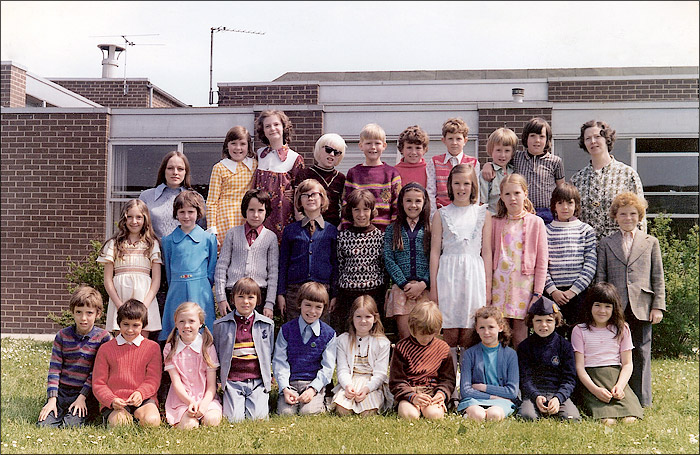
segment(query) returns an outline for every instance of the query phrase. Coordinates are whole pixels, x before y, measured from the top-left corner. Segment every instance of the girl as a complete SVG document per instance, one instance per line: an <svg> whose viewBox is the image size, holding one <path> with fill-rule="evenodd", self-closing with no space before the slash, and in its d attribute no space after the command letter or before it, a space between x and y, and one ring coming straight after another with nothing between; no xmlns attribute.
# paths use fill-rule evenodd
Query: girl
<svg viewBox="0 0 700 455"><path fill-rule="evenodd" d="M324 215L324 219L337 227L341 224L341 200L346 178L344 174L335 169L342 162L346 148L346 143L340 135L333 133L328 133L321 136L317 141L314 148L314 154L315 164L298 172L295 178L294 185L295 189L302 181L310 178L316 180L324 186L329 200L329 206Z"/></svg>
<svg viewBox="0 0 700 455"><path fill-rule="evenodd" d="M594 418L601 418L606 425L614 424L617 418L623 418L626 423L643 417L643 410L636 395L628 385L633 370L632 357L633 346L629 327L624 320L623 311L620 306L620 297L613 284L601 282L593 285L589 288L582 313L583 322L574 327L572 334L572 341L578 378L584 387L583 394L584 405Z"/></svg>
<svg viewBox="0 0 700 455"><path fill-rule="evenodd" d="M478 421L489 420L502 420L513 413L515 409L519 385L519 372L516 352L507 345L510 338L510 329L498 308L490 306L478 309L474 317L475 334L472 332L472 347L465 351L461 361L461 376L460 389L462 398L457 408L459 412L466 410L464 416Z"/></svg>
<svg viewBox="0 0 700 455"><path fill-rule="evenodd" d="M331 293L330 308L335 306L335 292L338 275L337 246L337 228L324 220L321 214L328 206L328 199L322 185L317 180L307 179L297 187L294 198L295 208L304 214L304 218L289 225L285 228L280 246L277 300L281 312L287 322L300 316L299 290L304 283L312 281L322 284Z"/></svg>
<svg viewBox="0 0 700 455"><path fill-rule="evenodd" d="M255 125L256 134L266 146L261 148L257 151L258 159L258 167L253 177L252 188L259 188L267 190L271 196L272 210L265 222L265 226L276 234L281 242L283 228L293 221L293 190L291 185L299 171L304 168L303 158L288 146L292 128L291 122L284 112L279 110L264 110L256 120Z"/></svg>
<svg viewBox="0 0 700 455"><path fill-rule="evenodd" d="M388 370L390 354L390 342L385 335L376 303L370 295L363 295L356 298L351 306L352 321L349 325L349 331L340 335L337 341L336 359L338 384L333 390L335 395L331 406L340 416L355 414L363 416L374 415L391 407L391 396L388 389Z"/></svg>
<svg viewBox="0 0 700 455"><path fill-rule="evenodd" d="M211 173L207 200L208 212L208 231L216 235L218 247L220 248L228 231L231 227L243 224L244 220L240 208L243 195L250 187L253 175L257 167L257 161L253 158L252 139L247 129L241 126L235 126L228 131L224 141L222 154L223 159L214 166Z"/></svg>
<svg viewBox="0 0 700 455"><path fill-rule="evenodd" d="M518 344L527 337L527 326L524 321L529 305L542 296L545 282L548 262L548 249L545 225L541 218L536 217L533 205L527 197L528 193L526 181L520 174L510 174L501 181L501 195L498 205L498 212L494 219L491 237L493 260L493 272L491 304L501 310L511 325L513 337L513 348L517 349Z"/></svg>
<svg viewBox="0 0 700 455"><path fill-rule="evenodd" d="M343 217L351 221L353 225L338 234L337 245L337 250L339 273L338 285L339 289L336 306L331 308L331 326L340 334L348 329L348 318L351 314L349 310L355 299L362 295L371 295L376 303L381 314L383 314L385 289L384 284L384 271L382 250L383 242L383 233L371 223L377 212L375 208L375 199L372 193L365 189L359 189L348 195Z"/></svg>
<svg viewBox="0 0 700 455"><path fill-rule="evenodd" d="M468 164L459 164L451 169L447 182L447 192L451 203L438 210L439 216L433 217L430 263L431 282L436 284L431 289L431 300L437 301L443 314L443 331L444 339L450 347L457 368L457 346L468 347L473 329L473 311L486 305L490 294L491 270L491 216L486 206L478 204L478 183L474 168Z"/></svg>
<svg viewBox="0 0 700 455"><path fill-rule="evenodd" d="M118 331L117 310L123 303L132 298L141 301L148 309L148 324L142 331L143 336L147 338L149 332L161 329L159 306L155 298L159 288L161 279L161 252L159 242L152 228L148 206L141 200L135 199L128 202L122 210L116 234L104 244L97 262L104 264L104 285L109 297L109 301L106 319L106 329L111 332Z"/></svg>
<svg viewBox="0 0 700 455"><path fill-rule="evenodd" d="M184 302L177 307L174 316L175 326L170 333L163 350L164 368L170 375L171 383L165 404L166 422L181 429L198 428L200 420L203 426L218 426L222 418L222 407L216 394L216 374L219 364L211 332L204 326L205 314L199 305L193 302ZM203 326L203 334L198 332Z"/></svg>
<svg viewBox="0 0 700 455"><path fill-rule="evenodd" d="M166 275L169 285L163 314L162 329L158 340L165 340L173 327L173 316L176 309L182 302L189 301L195 302L202 307L206 315L206 324L210 331L213 324L215 311L212 289L217 258L216 236L206 232L195 223L205 215L205 205L202 196L194 190L187 190L176 196L173 206L173 215L181 224L174 232L163 239L163 253Z"/></svg>
<svg viewBox="0 0 700 455"><path fill-rule="evenodd" d="M387 229L384 235L384 260L388 274L393 282L386 304L386 317L395 317L400 339L410 336L408 324L408 315L417 303L429 300L428 291L430 284L429 258L431 237L430 220L430 204L426 188L412 181L400 190L397 219Z"/></svg>

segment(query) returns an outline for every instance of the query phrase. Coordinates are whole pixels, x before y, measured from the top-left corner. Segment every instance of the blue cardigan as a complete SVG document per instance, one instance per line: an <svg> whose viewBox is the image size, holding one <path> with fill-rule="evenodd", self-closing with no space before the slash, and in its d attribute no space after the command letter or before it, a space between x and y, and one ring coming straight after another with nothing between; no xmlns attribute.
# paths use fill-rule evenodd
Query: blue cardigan
<svg viewBox="0 0 700 455"><path fill-rule="evenodd" d="M482 343L478 343L463 353L461 357L461 373L460 388L461 398L488 399L493 395L508 399L518 404L517 396L519 385L519 376L518 361L516 351L499 343L497 354L498 376L498 386L492 385L486 385L486 392L482 392L472 388L472 384L486 384L483 356Z"/></svg>
<svg viewBox="0 0 700 455"><path fill-rule="evenodd" d="M423 245L425 230L421 223L414 231L413 243L409 237L405 222L401 228L401 232L404 248L403 250L393 250L393 233L395 226L395 222L387 227L384 236L384 260L387 271L395 284L402 288L410 281L414 280L419 281L424 281L428 289L430 286L430 282L429 257L423 253ZM415 275L410 272L415 269Z"/></svg>

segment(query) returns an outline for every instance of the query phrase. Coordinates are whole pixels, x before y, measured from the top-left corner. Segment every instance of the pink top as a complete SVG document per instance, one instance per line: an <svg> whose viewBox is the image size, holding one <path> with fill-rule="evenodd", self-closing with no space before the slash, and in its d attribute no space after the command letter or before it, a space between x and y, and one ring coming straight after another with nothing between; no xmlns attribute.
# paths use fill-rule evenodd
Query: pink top
<svg viewBox="0 0 700 455"><path fill-rule="evenodd" d="M176 348L176 352L172 358L164 361L164 371L175 370L178 374L187 393L197 401L201 400L205 394L208 369L216 370L219 365L217 354L214 345L209 346L208 351L210 357L215 366L210 368L205 361L202 352L202 338L200 334L190 345L186 345L179 339ZM188 404L182 401L171 384L165 404L166 420L172 425L178 423L187 409ZM163 350L163 359L167 357L171 350L171 345L167 343Z"/></svg>
<svg viewBox="0 0 700 455"><path fill-rule="evenodd" d="M606 328L600 328L592 326L588 330L585 324L579 324L574 327L571 336L571 340L574 351L584 354L584 359L585 367L597 367L615 365L621 365L621 360L620 353L634 348L629 327L626 322L621 339L615 339L615 329L613 325Z"/></svg>
<svg viewBox="0 0 700 455"><path fill-rule="evenodd" d="M426 161L422 158L419 163L414 164L406 163L402 157L401 161L394 166L399 172L401 176L402 186L412 182L417 182L425 188L427 187Z"/></svg>

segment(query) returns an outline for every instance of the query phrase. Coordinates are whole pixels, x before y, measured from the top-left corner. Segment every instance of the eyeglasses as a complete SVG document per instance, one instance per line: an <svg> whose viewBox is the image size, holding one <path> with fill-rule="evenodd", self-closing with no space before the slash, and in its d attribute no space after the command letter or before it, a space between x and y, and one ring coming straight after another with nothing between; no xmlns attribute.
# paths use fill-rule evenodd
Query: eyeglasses
<svg viewBox="0 0 700 455"><path fill-rule="evenodd" d="M321 194L320 192L314 192L310 193L303 193L299 196L302 198L313 199L319 198Z"/></svg>
<svg viewBox="0 0 700 455"><path fill-rule="evenodd" d="M342 152L331 147L327 145L325 145L324 148L326 153L334 156L343 154L342 153Z"/></svg>

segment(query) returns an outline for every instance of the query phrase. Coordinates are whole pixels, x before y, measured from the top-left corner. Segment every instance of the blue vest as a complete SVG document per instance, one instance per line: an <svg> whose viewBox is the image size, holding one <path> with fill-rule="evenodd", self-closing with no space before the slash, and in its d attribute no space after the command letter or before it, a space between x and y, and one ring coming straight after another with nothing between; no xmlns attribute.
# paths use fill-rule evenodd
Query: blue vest
<svg viewBox="0 0 700 455"><path fill-rule="evenodd" d="M320 336L312 334L307 343L303 343L298 319L294 319L283 325L281 329L284 337L287 342L287 356L290 369L290 381L302 380L307 381L312 381L316 376L321 367L322 355L328 343L335 334L334 330L324 322L320 321Z"/></svg>

